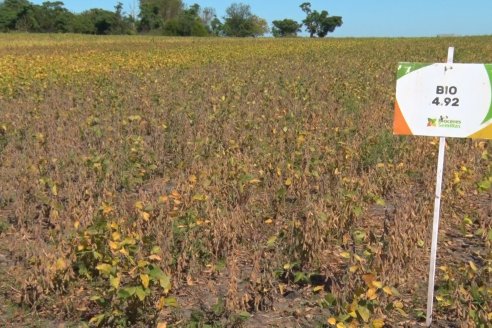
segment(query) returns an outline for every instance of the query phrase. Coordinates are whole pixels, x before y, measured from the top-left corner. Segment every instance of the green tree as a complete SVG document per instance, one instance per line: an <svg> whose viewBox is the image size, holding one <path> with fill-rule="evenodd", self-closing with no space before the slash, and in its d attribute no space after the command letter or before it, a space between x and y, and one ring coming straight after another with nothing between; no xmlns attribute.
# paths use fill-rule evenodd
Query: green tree
<svg viewBox="0 0 492 328"><path fill-rule="evenodd" d="M7 0L0 3L0 31L19 31L49 33L54 33L58 32L62 33L69 32L95 34L125 34L131 32L132 23L131 18L124 15L122 2L118 2L115 8L115 12L112 12L100 9L91 9L82 13L77 15L72 13L65 8L63 2L59 1L46 1L39 5L35 5L26 0Z"/></svg>
<svg viewBox="0 0 492 328"><path fill-rule="evenodd" d="M129 16L125 16L123 12L123 4L120 2L118 2L115 7L114 17L114 21L111 27L111 34L129 34L133 32L133 27L134 25L133 18Z"/></svg>
<svg viewBox="0 0 492 328"><path fill-rule="evenodd" d="M175 18L167 21L163 28L163 32L165 35L180 36L207 36L209 33L206 27L203 23L200 17L200 7L198 4L194 4L180 14Z"/></svg>
<svg viewBox="0 0 492 328"><path fill-rule="evenodd" d="M165 23L172 19L178 18L176 17L183 12L184 6L183 2L180 0L140 0L140 19L139 30L145 32L149 32L155 30L159 30L163 28Z"/></svg>
<svg viewBox="0 0 492 328"><path fill-rule="evenodd" d="M29 1L25 0L5 0L0 5L0 29L3 31L9 31L16 30L29 31L37 28L38 24L34 17L34 7Z"/></svg>
<svg viewBox="0 0 492 328"><path fill-rule="evenodd" d="M269 32L269 29L268 24L266 20L255 15L253 15L252 22L251 36L256 37L264 35L264 34Z"/></svg>
<svg viewBox="0 0 492 328"><path fill-rule="evenodd" d="M276 20L272 22L273 26L272 30L272 34L276 37L297 36L297 33L301 31L302 24L300 24L297 22L291 19L286 19L282 20Z"/></svg>
<svg viewBox="0 0 492 328"><path fill-rule="evenodd" d="M268 25L264 19L252 14L250 6L240 3L232 3L226 10L226 15L224 18L224 23L222 28L223 32L226 36L242 37L255 36L259 36L268 32Z"/></svg>
<svg viewBox="0 0 492 328"><path fill-rule="evenodd" d="M140 8L138 30L142 32L149 32L155 30L161 29L164 24L164 19L159 15L159 11L158 7L150 3L141 3Z"/></svg>
<svg viewBox="0 0 492 328"><path fill-rule="evenodd" d="M72 31L72 26L74 18L74 14L70 12L64 7L64 3L60 1L51 2L46 0L42 5L38 6L34 6L34 16L37 22L37 28L36 32L47 32L51 33L55 32L59 32L63 33Z"/></svg>
<svg viewBox="0 0 492 328"><path fill-rule="evenodd" d="M96 29L94 25L93 20L91 16L88 12L83 12L74 16L72 23L72 32L76 33L85 34L96 34Z"/></svg>
<svg viewBox="0 0 492 328"><path fill-rule="evenodd" d="M113 34L113 29L115 29L117 25L117 18L115 13L113 12L101 9L91 9L81 13L77 18L78 20L74 27L74 32L78 33L93 34L104 35Z"/></svg>
<svg viewBox="0 0 492 328"><path fill-rule="evenodd" d="M312 38L316 35L321 38L334 31L338 27L342 26L343 22L342 17L338 16L329 16L329 13L325 10L319 12L315 10L311 10L311 3L305 2L300 5L300 8L306 13L306 17L303 21L304 25Z"/></svg>

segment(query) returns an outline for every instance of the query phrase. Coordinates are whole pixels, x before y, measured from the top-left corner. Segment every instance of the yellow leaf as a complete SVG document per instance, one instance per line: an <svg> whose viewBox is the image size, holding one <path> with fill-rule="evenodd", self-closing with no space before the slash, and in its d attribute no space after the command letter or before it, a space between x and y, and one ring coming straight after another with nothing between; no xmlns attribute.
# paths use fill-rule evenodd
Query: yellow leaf
<svg viewBox="0 0 492 328"><path fill-rule="evenodd" d="M42 144L45 143L46 139L45 141L45 136L41 133L37 133L35 136L36 140L40 143Z"/></svg>
<svg viewBox="0 0 492 328"><path fill-rule="evenodd" d="M155 255L150 255L148 258L151 260L160 261L163 259L157 255L153 254Z"/></svg>
<svg viewBox="0 0 492 328"><path fill-rule="evenodd" d="M123 247L120 251L119 249L119 252L126 256L129 256L129 252Z"/></svg>
<svg viewBox="0 0 492 328"><path fill-rule="evenodd" d="M102 263L98 265L97 264L96 269L105 274L109 275L110 271L111 273L112 267L110 264Z"/></svg>
<svg viewBox="0 0 492 328"><path fill-rule="evenodd" d="M371 314L368 308L361 306L359 306L357 310L357 311L363 320L364 322L368 322Z"/></svg>
<svg viewBox="0 0 492 328"><path fill-rule="evenodd" d="M339 323L338 323L336 327L339 328L346 328L345 324L341 322Z"/></svg>
<svg viewBox="0 0 492 328"><path fill-rule="evenodd" d="M148 261L143 260L139 260L137 263L138 267L141 268L142 268L150 264Z"/></svg>
<svg viewBox="0 0 492 328"><path fill-rule="evenodd" d="M377 289L375 288L370 288L366 293L366 295L369 300L373 300L377 298L376 292L377 294Z"/></svg>
<svg viewBox="0 0 492 328"><path fill-rule="evenodd" d="M109 246L112 250L116 250L120 247L119 246L117 243L110 240L111 241L108 241Z"/></svg>
<svg viewBox="0 0 492 328"><path fill-rule="evenodd" d="M160 285L164 290L164 291L166 294L169 293L169 292L171 288L171 284L170 277L166 275L159 279L159 283Z"/></svg>
<svg viewBox="0 0 492 328"><path fill-rule="evenodd" d="M191 184L195 184L197 181L197 177L195 175L191 175L188 179L188 180Z"/></svg>
<svg viewBox="0 0 492 328"><path fill-rule="evenodd" d="M194 195L192 199L195 201L202 201L202 202L207 200L209 198L205 195L201 194L196 194L198 195ZM177 204L179 203L176 203L176 199L175 202L175 204Z"/></svg>
<svg viewBox="0 0 492 328"><path fill-rule="evenodd" d="M460 181L459 173L458 172L454 172L454 181L453 179L454 184L456 184L460 183L461 179Z"/></svg>
<svg viewBox="0 0 492 328"><path fill-rule="evenodd" d="M172 191L171 194L171 198L176 199L182 198L181 197L181 195L176 191Z"/></svg>
<svg viewBox="0 0 492 328"><path fill-rule="evenodd" d="M315 292L315 293L323 290L324 288L324 286L317 286L313 288L313 292Z"/></svg>
<svg viewBox="0 0 492 328"><path fill-rule="evenodd" d="M383 290L386 294L391 296L392 295L393 295L391 288L387 286L386 285L383 289Z"/></svg>
<svg viewBox="0 0 492 328"><path fill-rule="evenodd" d="M346 259L350 259L350 253L348 252L344 252L340 253L340 255L341 257Z"/></svg>
<svg viewBox="0 0 492 328"><path fill-rule="evenodd" d="M118 276L116 277L110 276L110 283L113 288L118 289L120 285L120 277Z"/></svg>
<svg viewBox="0 0 492 328"><path fill-rule="evenodd" d="M279 290L280 294L283 294L281 295L285 294L285 290L286 286L285 284L280 283L278 287L279 287Z"/></svg>
<svg viewBox="0 0 492 328"><path fill-rule="evenodd" d="M271 219L267 219L266 221L265 219L265 224L272 224L273 222L273 220Z"/></svg>
<svg viewBox="0 0 492 328"><path fill-rule="evenodd" d="M50 213L51 218L55 220L59 219L59 212L55 209L53 209Z"/></svg>
<svg viewBox="0 0 492 328"><path fill-rule="evenodd" d="M67 268L67 265L64 259L62 258L60 258L56 261L55 266L56 271L61 271Z"/></svg>
<svg viewBox="0 0 492 328"><path fill-rule="evenodd" d="M165 304L165 298L163 297L161 297L158 302L157 302L155 306L157 310L162 310L164 308Z"/></svg>
<svg viewBox="0 0 492 328"><path fill-rule="evenodd" d="M137 201L134 206L135 206L136 209L141 210L144 208L144 205L142 201Z"/></svg>
<svg viewBox="0 0 492 328"><path fill-rule="evenodd" d="M337 321L334 317L330 317L327 321L329 323L327 324L334 325L338 322Z"/></svg>
<svg viewBox="0 0 492 328"><path fill-rule="evenodd" d="M78 220L74 222L74 228L77 229L80 227L80 223Z"/></svg>
<svg viewBox="0 0 492 328"><path fill-rule="evenodd" d="M372 321L372 327L375 328L383 328L384 326L384 320L382 319L376 319Z"/></svg>
<svg viewBox="0 0 492 328"><path fill-rule="evenodd" d="M393 304L394 307L398 309L403 309L404 306L402 302L400 301L395 301Z"/></svg>
<svg viewBox="0 0 492 328"><path fill-rule="evenodd" d="M292 184L292 180L293 179L289 178L285 180L284 184L287 186L291 186Z"/></svg>
<svg viewBox="0 0 492 328"><path fill-rule="evenodd" d="M146 212L141 211L143 212L140 212L140 217L145 221L149 221L150 218L150 214Z"/></svg>
<svg viewBox="0 0 492 328"><path fill-rule="evenodd" d="M133 122L134 121L138 122L138 121L142 120L141 116L137 115L132 115L128 117L128 120Z"/></svg>
<svg viewBox="0 0 492 328"><path fill-rule="evenodd" d="M477 272L478 269L477 268L474 262L473 261L469 261L470 268L475 272Z"/></svg>
<svg viewBox="0 0 492 328"><path fill-rule="evenodd" d="M156 328L167 328L167 323L165 322L162 322L158 323Z"/></svg>
<svg viewBox="0 0 492 328"><path fill-rule="evenodd" d="M378 288L382 288L382 286L383 286L381 282L377 281L373 281L372 284L374 287L380 289Z"/></svg>
<svg viewBox="0 0 492 328"><path fill-rule="evenodd" d="M59 195L58 194L58 192L56 184L54 184L51 188L52 194L55 196Z"/></svg>
<svg viewBox="0 0 492 328"><path fill-rule="evenodd" d="M385 206L386 203L385 203L384 199L379 198L377 199L376 200L376 204L381 206Z"/></svg>
<svg viewBox="0 0 492 328"><path fill-rule="evenodd" d="M140 275L141 280L142 284L142 285L144 288L148 288L150 280L149 276L147 274L144 274Z"/></svg>
<svg viewBox="0 0 492 328"><path fill-rule="evenodd" d="M112 235L112 239L115 241L120 241L121 239L121 234L118 232L113 232Z"/></svg>
<svg viewBox="0 0 492 328"><path fill-rule="evenodd" d="M249 183L252 184L257 184L261 183L261 180L255 178L255 179L250 180Z"/></svg>
<svg viewBox="0 0 492 328"><path fill-rule="evenodd" d="M113 210L113 209L109 204L105 203L103 203L101 207L103 214L106 215L110 214Z"/></svg>
<svg viewBox="0 0 492 328"><path fill-rule="evenodd" d="M106 314L100 314L93 317L89 320L89 324L92 324L96 326L99 326L103 319L104 319L105 315Z"/></svg>
<svg viewBox="0 0 492 328"><path fill-rule="evenodd" d="M473 221L472 220L469 216L465 216L463 220L463 223L467 225L473 225Z"/></svg>
<svg viewBox="0 0 492 328"><path fill-rule="evenodd" d="M355 273L358 269L358 266L351 266L349 269L349 270L351 273Z"/></svg>

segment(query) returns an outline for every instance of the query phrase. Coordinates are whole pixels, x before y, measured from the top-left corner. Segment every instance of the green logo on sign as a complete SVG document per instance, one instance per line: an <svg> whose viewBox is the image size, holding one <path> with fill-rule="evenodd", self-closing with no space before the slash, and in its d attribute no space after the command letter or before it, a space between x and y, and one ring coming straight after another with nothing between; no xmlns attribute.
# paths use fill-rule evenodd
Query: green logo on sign
<svg viewBox="0 0 492 328"><path fill-rule="evenodd" d="M460 120L452 120L450 119L446 116L441 116L438 118L428 118L428 120L427 127L431 127L448 128L457 129L461 128L462 121Z"/></svg>
<svg viewBox="0 0 492 328"><path fill-rule="evenodd" d="M437 119L429 118L428 119L428 125L426 126L431 127L437 127Z"/></svg>

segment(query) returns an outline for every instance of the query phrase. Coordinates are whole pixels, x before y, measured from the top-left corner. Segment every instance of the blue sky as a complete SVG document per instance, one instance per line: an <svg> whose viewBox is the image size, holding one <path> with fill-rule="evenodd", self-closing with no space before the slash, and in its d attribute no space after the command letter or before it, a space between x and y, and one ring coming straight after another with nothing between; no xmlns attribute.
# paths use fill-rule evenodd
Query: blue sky
<svg viewBox="0 0 492 328"><path fill-rule="evenodd" d="M344 24L331 35L340 37L395 36L433 36L442 34L475 35L492 34L492 0L371 0L311 0L312 8L318 10L327 9L331 15L343 16ZM242 1L228 0L200 0L184 1L189 5L196 2L203 7L214 7L220 19L224 16L226 8L233 2L241 2L250 5L253 13L266 19L270 23L275 19L291 18L300 22L305 15L298 6L305 0L246 0ZM101 8L113 10L117 0L64 0L65 5L70 11L79 12L91 8ZM120 0L124 5L124 11L129 13L133 10L138 13L138 0ZM44 0L32 2L41 4Z"/></svg>

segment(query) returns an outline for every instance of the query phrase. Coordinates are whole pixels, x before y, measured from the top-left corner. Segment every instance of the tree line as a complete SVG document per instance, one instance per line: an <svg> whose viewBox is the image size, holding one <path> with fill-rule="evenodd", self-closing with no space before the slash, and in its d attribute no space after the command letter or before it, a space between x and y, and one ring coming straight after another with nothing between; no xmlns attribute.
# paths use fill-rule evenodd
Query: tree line
<svg viewBox="0 0 492 328"><path fill-rule="evenodd" d="M104 35L113 34L154 34L174 36L211 36L252 37L261 36L270 32L276 37L289 37L296 36L304 26L310 37L324 37L342 25L342 16L330 16L325 9L320 12L311 9L311 4L307 2L301 4L300 8L306 15L305 19L300 23L292 19L273 20L271 30L266 20L252 13L250 6L242 3L233 3L226 10L226 14L222 19L218 18L214 8L208 7L202 8L199 4L185 5L182 0L139 0L139 14L130 14L123 12L123 4L119 1L115 6L113 11L95 8L78 13L73 13L67 9L62 1L46 1L39 5L26 0L6 0L0 2L0 31L5 32L17 31L43 33L75 33Z"/></svg>

